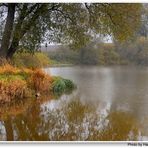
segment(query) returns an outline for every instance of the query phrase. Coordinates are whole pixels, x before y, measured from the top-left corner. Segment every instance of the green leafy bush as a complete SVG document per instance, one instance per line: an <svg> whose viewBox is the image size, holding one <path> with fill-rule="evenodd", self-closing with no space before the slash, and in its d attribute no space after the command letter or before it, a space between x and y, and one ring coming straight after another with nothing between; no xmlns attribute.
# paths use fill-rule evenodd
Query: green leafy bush
<svg viewBox="0 0 148 148"><path fill-rule="evenodd" d="M54 94L62 95L60 94L64 93L67 93L71 91L76 87L72 81L70 80L59 77L54 77L54 79L52 85L52 89Z"/></svg>

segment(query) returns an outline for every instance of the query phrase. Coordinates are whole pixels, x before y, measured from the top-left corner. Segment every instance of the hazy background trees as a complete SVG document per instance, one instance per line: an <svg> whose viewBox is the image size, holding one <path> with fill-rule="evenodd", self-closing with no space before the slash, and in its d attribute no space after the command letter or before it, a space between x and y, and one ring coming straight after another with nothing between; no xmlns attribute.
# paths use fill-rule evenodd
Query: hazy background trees
<svg viewBox="0 0 148 148"><path fill-rule="evenodd" d="M134 64L147 65L148 65L148 4L143 4L143 6L141 16L141 23L138 30L137 31L133 37L126 41L121 43L116 40L115 39L113 43L115 46L115 48L119 55L123 58Z"/></svg>

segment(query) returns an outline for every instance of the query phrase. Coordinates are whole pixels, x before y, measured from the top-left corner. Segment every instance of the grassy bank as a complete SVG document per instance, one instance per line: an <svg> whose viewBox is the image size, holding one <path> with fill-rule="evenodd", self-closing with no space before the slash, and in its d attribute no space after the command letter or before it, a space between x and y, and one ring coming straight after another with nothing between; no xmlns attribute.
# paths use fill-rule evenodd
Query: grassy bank
<svg viewBox="0 0 148 148"><path fill-rule="evenodd" d="M72 81L63 79L63 78L58 77L58 78L53 77L47 74L40 69L36 68L29 69L27 68L20 68L13 66L9 64L5 64L0 67L0 103L4 103L9 102L16 100L20 100L29 97L35 97L36 95L40 96L41 95L48 95L53 93L57 94L59 93L60 94L64 93L68 90L72 90L74 87L74 85Z"/></svg>
<svg viewBox="0 0 148 148"><path fill-rule="evenodd" d="M36 52L33 54L32 54L25 52L18 52L20 53L16 53L13 57L11 62L14 63L12 64L20 68L22 67L31 68L38 68L47 67L55 63L52 59L51 61L50 58L45 54L40 52Z"/></svg>

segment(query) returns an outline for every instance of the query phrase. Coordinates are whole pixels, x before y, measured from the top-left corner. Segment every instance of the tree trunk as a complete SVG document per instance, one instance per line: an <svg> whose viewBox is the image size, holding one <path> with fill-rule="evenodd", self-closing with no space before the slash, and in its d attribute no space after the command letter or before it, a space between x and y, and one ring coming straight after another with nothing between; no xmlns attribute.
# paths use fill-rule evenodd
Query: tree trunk
<svg viewBox="0 0 148 148"><path fill-rule="evenodd" d="M25 7L23 12L22 10L22 15L21 13L18 21L15 27L15 28L12 41L10 46L7 52L6 58L9 59L11 59L13 55L16 51L18 49L19 43L20 41L23 37L30 29L30 28L36 24L36 21L39 17L41 13L42 15L44 11L48 11L49 10L44 8L46 8L45 6L47 5L43 4L38 4L36 10L28 22L25 23L23 27L22 28L22 24L25 22L23 22L26 16L27 15L24 15L25 12L27 8ZM35 7L34 8L35 10Z"/></svg>
<svg viewBox="0 0 148 148"><path fill-rule="evenodd" d="M6 20L6 22L3 34L1 46L0 53L0 57L4 57L5 58L10 44L11 34L12 36L13 25L14 21L15 9L16 4L14 3L9 3L8 6L8 12Z"/></svg>
<svg viewBox="0 0 148 148"><path fill-rule="evenodd" d="M7 52L6 58L9 59L11 59L13 55L16 51L19 45L19 39L17 38L15 39L14 37L10 47Z"/></svg>

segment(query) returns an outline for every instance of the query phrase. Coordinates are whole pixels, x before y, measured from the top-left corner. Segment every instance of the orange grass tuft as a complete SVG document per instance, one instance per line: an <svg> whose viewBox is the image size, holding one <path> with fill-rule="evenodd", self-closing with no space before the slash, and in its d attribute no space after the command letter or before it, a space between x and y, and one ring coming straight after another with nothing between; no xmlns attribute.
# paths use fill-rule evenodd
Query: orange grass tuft
<svg viewBox="0 0 148 148"><path fill-rule="evenodd" d="M0 74L16 74L20 72L21 71L17 68L9 64L6 64L0 67Z"/></svg>
<svg viewBox="0 0 148 148"><path fill-rule="evenodd" d="M32 74L30 78L29 77L29 82L33 88L36 92L44 93L48 93L50 90L52 81L52 77L44 72L40 69L35 69Z"/></svg>
<svg viewBox="0 0 148 148"><path fill-rule="evenodd" d="M9 80L11 81L6 82L8 81L0 81L0 101L3 102L9 102L17 98L17 99L21 99L25 97L26 97L28 89L27 88L27 83L25 81L21 80Z"/></svg>

